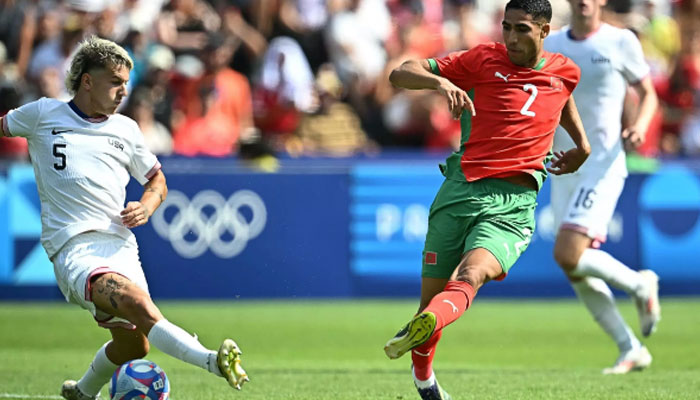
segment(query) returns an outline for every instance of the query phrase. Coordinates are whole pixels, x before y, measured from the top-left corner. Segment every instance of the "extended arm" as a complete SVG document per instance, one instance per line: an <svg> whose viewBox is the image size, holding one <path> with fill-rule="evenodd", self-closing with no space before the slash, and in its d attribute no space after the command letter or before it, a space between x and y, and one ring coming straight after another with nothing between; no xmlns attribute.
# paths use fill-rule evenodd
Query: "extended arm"
<svg viewBox="0 0 700 400"><path fill-rule="evenodd" d="M144 191L140 200L127 203L125 208L121 213L122 223L129 228L132 228L146 224L153 213L165 200L168 191L165 176L160 170L144 185Z"/></svg>
<svg viewBox="0 0 700 400"><path fill-rule="evenodd" d="M469 110L473 116L476 115L473 103L465 91L461 89L445 78L432 73L431 67L427 60L408 60L392 71L389 77L392 84L397 87L414 90L424 89L437 90L439 94L445 96L448 102L449 111L455 119L459 119L463 110Z"/></svg>
<svg viewBox="0 0 700 400"><path fill-rule="evenodd" d="M622 133L622 137L629 147L636 148L643 143L650 123L653 118L658 106L658 99L652 83L651 78L647 76L640 82L632 86L634 90L638 93L640 100L637 116L633 123L625 128Z"/></svg>
<svg viewBox="0 0 700 400"><path fill-rule="evenodd" d="M575 172L585 162L591 151L590 145L584 130L573 96L570 96L561 114L560 124L567 132L576 145L576 148L563 152L555 153L555 158L548 170L552 174L558 175Z"/></svg>

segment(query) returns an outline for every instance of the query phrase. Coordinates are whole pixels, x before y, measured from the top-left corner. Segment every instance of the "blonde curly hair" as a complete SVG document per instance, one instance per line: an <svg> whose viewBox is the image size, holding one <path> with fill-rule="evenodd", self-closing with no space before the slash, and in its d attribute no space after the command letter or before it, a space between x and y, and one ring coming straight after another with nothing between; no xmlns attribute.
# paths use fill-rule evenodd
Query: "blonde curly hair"
<svg viewBox="0 0 700 400"><path fill-rule="evenodd" d="M117 44L109 40L99 38L95 36L91 36L81 42L72 60L65 82L67 90L73 95L78 91L82 75L92 69L97 68L104 68L118 66L126 66L130 71L133 67L133 62L127 51Z"/></svg>

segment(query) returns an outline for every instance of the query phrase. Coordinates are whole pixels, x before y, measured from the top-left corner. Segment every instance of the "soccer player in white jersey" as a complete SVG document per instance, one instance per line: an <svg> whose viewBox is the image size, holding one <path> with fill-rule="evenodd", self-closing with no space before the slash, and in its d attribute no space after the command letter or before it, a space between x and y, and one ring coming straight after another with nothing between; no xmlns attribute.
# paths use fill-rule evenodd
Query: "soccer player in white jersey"
<svg viewBox="0 0 700 400"><path fill-rule="evenodd" d="M59 288L67 300L90 311L99 325L111 331L112 339L98 350L92 363L80 380L63 382L62 397L71 400L96 399L101 389L121 363L146 356L150 344L172 356L223 377L238 390L248 377L240 365L240 350L232 339L225 339L218 352L206 349L195 337L165 319L150 297L139 259L137 243L130 229L145 224L167 194L166 180L157 159L145 146L142 134L135 121L114 112L126 94L126 85L133 63L126 51L111 41L91 37L82 42L72 61L65 85L75 95L69 103L43 98L11 111L0 120L0 136L27 138L41 203L42 243L53 265ZM125 203L125 187L129 181L129 174L146 187L140 200Z"/></svg>
<svg viewBox="0 0 700 400"><path fill-rule="evenodd" d="M650 270L635 271L598 248L606 239L607 229L626 178L625 146L633 148L641 144L658 102L649 75L649 68L644 59L640 43L631 31L613 27L601 21L602 8L607 0L569 0L572 13L571 25L550 35L545 41L545 50L561 53L572 59L581 69L581 81L573 94L592 147L590 158L574 175L552 177L551 202L559 229L555 243L554 258L569 278L577 295L581 299L597 322L617 344L621 354L613 366L602 371L607 374L622 374L647 367L653 360L647 349L643 346L618 312L608 284L627 292L635 302L639 313L642 336L646 337L653 333L660 318L657 275ZM638 114L629 126L622 128L623 104L628 85L638 92L640 99ZM564 132L556 132L553 148L555 152L568 148L570 139Z"/></svg>

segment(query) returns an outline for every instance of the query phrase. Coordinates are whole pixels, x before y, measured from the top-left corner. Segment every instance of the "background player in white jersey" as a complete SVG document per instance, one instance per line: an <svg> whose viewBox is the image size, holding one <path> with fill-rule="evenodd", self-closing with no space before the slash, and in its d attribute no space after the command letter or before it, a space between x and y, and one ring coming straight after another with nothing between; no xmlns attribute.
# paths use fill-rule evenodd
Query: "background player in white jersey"
<svg viewBox="0 0 700 400"><path fill-rule="evenodd" d="M113 42L92 37L82 43L72 61L66 84L75 97L68 103L44 98L13 110L0 120L0 136L14 136L27 138L41 203L42 243L53 264L58 284L66 299L92 312L99 325L110 329L113 339L99 349L91 365L80 380L64 382L61 395L66 399L94 399L119 365L132 359L145 357L151 344L170 355L226 378L231 386L238 388L249 379L240 365L240 350L233 340L225 339L218 352L206 349L197 339L165 319L150 297L139 259L136 241L130 229L145 224L167 194L166 180L156 157L146 149L142 134L134 121L114 112L126 94L126 86L133 63L126 51ZM125 203L125 187L129 181L129 174L146 187L140 200Z"/></svg>
<svg viewBox="0 0 700 400"><path fill-rule="evenodd" d="M552 205L559 228L555 244L554 255L556 261L568 276L575 291L598 323L618 345L620 355L613 367L604 369L604 373L620 374L647 367L651 363L652 357L619 314L607 283L625 291L633 298L639 312L642 335L648 336L654 331L660 318L660 308L658 302L658 276L650 270L634 271L597 247L605 241L608 226L627 175L624 146L635 147L641 144L658 102L649 75L649 68L645 62L640 43L631 31L613 27L601 21L602 8L607 0L569 0L572 13L571 25L549 36L545 42L545 50L561 53L572 59L581 69L581 81L573 94L592 147L590 158L576 174L552 177ZM640 96L639 111L635 120L623 130L621 124L624 99L629 84ZM556 132L553 148L555 152L568 148L568 136L562 132Z"/></svg>

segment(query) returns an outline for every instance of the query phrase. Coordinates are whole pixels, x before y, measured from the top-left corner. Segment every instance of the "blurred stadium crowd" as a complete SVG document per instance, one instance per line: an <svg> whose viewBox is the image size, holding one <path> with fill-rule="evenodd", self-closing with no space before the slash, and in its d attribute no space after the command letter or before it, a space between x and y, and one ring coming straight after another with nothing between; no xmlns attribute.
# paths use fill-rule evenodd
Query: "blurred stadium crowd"
<svg viewBox="0 0 700 400"><path fill-rule="evenodd" d="M500 40L503 0L0 0L0 114L43 96L70 100L63 83L72 51L81 39L92 34L116 41L129 51L135 63L129 84L129 97L120 111L138 121L152 151L159 155L260 157L281 154L296 156L343 156L375 152L388 147L446 149L459 144L459 122L451 119L442 98L433 93L397 91L388 82L388 73L405 59L439 56L455 50L471 48L481 42ZM612 24L632 29L641 39L661 104L641 154L652 157L692 157L700 154L700 0L609 0L605 19ZM28 158L25 139L0 139L0 159L18 160ZM567 24L569 5L566 0L552 0L555 29Z"/></svg>

